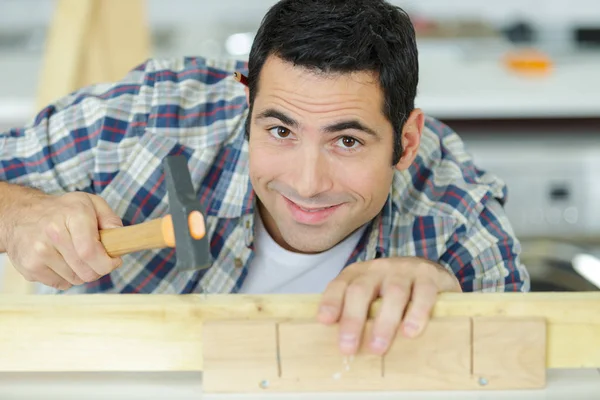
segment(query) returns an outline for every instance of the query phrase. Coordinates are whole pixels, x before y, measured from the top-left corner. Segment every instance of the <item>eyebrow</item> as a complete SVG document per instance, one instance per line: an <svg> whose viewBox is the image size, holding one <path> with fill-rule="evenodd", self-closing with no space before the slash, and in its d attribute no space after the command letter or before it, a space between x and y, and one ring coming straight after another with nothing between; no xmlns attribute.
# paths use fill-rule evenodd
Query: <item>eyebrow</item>
<svg viewBox="0 0 600 400"><path fill-rule="evenodd" d="M377 132L357 120L349 120L343 121L328 126L323 129L323 132L328 133L334 133L349 130L356 130L364 132L376 138L380 138ZM257 115L256 120L272 118L280 120L284 124L292 128L296 129L300 126L296 120L282 112L272 108L265 110Z"/></svg>
<svg viewBox="0 0 600 400"><path fill-rule="evenodd" d="M280 120L284 124L293 128L298 128L299 124L297 121L280 111L271 108L264 111L257 115L256 120L272 118Z"/></svg>
<svg viewBox="0 0 600 400"><path fill-rule="evenodd" d="M375 131L363 124L357 120L347 120L349 121L344 121L325 127L324 131L328 133L333 133L342 131L347 130L355 130L362 131L376 138L379 138L379 135Z"/></svg>

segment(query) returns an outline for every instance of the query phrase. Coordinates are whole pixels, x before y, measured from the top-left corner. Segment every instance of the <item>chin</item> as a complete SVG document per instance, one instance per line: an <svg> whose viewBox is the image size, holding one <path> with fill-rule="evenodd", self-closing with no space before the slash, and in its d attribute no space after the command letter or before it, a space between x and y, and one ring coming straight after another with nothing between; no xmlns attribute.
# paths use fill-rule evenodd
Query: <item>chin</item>
<svg viewBox="0 0 600 400"><path fill-rule="evenodd" d="M306 232L304 233L295 233L291 235L282 234L282 236L287 246L288 250L301 253L314 254L323 252L330 249L340 242L330 235L321 234L321 235L310 232Z"/></svg>

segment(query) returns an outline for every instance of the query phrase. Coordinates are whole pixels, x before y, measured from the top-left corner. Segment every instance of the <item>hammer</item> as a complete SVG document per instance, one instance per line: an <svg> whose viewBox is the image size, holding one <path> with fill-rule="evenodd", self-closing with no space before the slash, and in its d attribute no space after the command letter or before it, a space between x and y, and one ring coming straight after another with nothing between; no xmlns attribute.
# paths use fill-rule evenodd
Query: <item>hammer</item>
<svg viewBox="0 0 600 400"><path fill-rule="evenodd" d="M194 270L207 269L210 265L209 240L205 237L206 227L204 218L206 214L195 195L185 156L167 156L163 161L169 206L169 213L164 217L125 227L100 230L100 239L108 254L114 257L145 250L171 247L175 248L177 260L177 268L184 270Z"/></svg>

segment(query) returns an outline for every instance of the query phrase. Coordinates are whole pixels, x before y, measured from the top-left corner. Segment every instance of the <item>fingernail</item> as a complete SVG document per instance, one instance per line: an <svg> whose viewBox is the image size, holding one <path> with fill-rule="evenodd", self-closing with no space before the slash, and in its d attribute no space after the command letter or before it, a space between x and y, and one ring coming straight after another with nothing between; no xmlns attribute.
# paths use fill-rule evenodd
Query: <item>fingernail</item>
<svg viewBox="0 0 600 400"><path fill-rule="evenodd" d="M374 337L371 343L371 347L375 350L382 351L386 349L388 345L388 341L381 337Z"/></svg>
<svg viewBox="0 0 600 400"><path fill-rule="evenodd" d="M357 342L357 338L356 335L352 334L342 334L340 337L340 346L345 350L351 350L356 347Z"/></svg>
<svg viewBox="0 0 600 400"><path fill-rule="evenodd" d="M419 327L416 323L412 322L409 321L404 324L404 329L403 327L404 333L408 336L413 336L418 332L419 328Z"/></svg>

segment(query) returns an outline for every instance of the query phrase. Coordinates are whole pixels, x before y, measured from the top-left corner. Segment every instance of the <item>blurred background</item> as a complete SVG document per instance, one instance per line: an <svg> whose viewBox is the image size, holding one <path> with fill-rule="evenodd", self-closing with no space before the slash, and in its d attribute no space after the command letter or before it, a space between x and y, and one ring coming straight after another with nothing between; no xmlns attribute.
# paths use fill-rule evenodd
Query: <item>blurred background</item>
<svg viewBox="0 0 600 400"><path fill-rule="evenodd" d="M417 29L421 74L417 104L428 114L445 122L462 136L478 167L497 174L509 185L509 199L506 208L515 230L523 244L523 259L532 274L532 290L600 290L600 162L600 0L506 0L499 2L475 0L392 0L410 14ZM193 55L246 59L253 37L262 17L275 0L146 0L143 5L150 36L150 55L156 57ZM51 0L0 0L0 131L26 123L35 114L46 40L58 3Z"/></svg>

